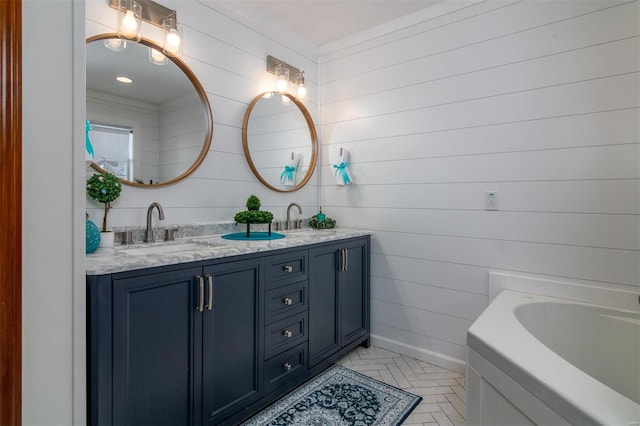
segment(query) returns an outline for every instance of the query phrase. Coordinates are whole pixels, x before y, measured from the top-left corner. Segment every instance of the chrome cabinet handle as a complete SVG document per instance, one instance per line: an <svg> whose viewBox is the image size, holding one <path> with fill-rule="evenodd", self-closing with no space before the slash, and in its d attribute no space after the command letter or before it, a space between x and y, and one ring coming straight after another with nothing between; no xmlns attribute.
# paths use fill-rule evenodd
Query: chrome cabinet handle
<svg viewBox="0 0 640 426"><path fill-rule="evenodd" d="M287 265L283 267L284 272L289 273L293 272L293 267L291 265Z"/></svg>
<svg viewBox="0 0 640 426"><path fill-rule="evenodd" d="M282 366L284 370L284 371L288 372L289 371L292 369L292 365L290 363L286 363Z"/></svg>
<svg viewBox="0 0 640 426"><path fill-rule="evenodd" d="M348 257L348 249L345 248L344 251L344 257L345 261L344 263L344 267L343 271L347 271L348 267L349 260Z"/></svg>
<svg viewBox="0 0 640 426"><path fill-rule="evenodd" d="M343 248L341 249L340 250L340 264L338 268L339 271L346 271L348 267L348 250L344 248Z"/></svg>
<svg viewBox="0 0 640 426"><path fill-rule="evenodd" d="M213 306L213 278L211 275L207 275L208 285L208 293L209 291L208 298L207 308L210 312L211 311Z"/></svg>
<svg viewBox="0 0 640 426"><path fill-rule="evenodd" d="M284 332L282 333L284 337L288 338L292 337L292 333L293 334L291 330L284 330L286 331L282 331Z"/></svg>
<svg viewBox="0 0 640 426"><path fill-rule="evenodd" d="M204 278L201 276L197 276L197 278L199 285L199 294L198 305L195 309L199 312L203 312L204 306Z"/></svg>
<svg viewBox="0 0 640 426"><path fill-rule="evenodd" d="M340 249L340 261L338 269L341 272L345 270L345 264L346 260L345 257L345 253L344 249Z"/></svg>
<svg viewBox="0 0 640 426"><path fill-rule="evenodd" d="M282 300L283 304L288 305L292 305L293 301L290 297L286 297Z"/></svg>

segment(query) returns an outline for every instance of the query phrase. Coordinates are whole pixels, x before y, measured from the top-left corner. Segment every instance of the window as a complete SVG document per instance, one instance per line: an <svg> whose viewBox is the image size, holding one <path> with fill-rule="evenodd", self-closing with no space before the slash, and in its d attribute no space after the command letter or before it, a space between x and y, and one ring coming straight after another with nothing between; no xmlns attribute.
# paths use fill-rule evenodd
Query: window
<svg viewBox="0 0 640 426"><path fill-rule="evenodd" d="M134 173L133 166L133 129L129 127L125 127L112 124L96 123L92 122L91 126L90 139L94 149L95 155L94 162L104 170L126 180L133 180Z"/></svg>

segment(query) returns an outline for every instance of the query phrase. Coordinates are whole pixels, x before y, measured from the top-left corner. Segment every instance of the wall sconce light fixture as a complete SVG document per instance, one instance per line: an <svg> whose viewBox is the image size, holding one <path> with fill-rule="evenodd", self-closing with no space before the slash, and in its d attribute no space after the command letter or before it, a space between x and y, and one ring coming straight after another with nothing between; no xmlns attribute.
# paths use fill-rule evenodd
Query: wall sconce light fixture
<svg viewBox="0 0 640 426"><path fill-rule="evenodd" d="M122 38L140 41L140 34L141 20L163 29L165 32L165 38L163 48L163 53L168 53L175 56L181 54L182 46L182 40L181 27L178 22L176 11L159 4L152 0L109 0L109 5L118 11L118 36Z"/></svg>
<svg viewBox="0 0 640 426"><path fill-rule="evenodd" d="M298 84L297 98L301 101L305 101L307 96L307 91L304 85L304 72L295 67L294 67L279 59L269 55L267 58L267 70L268 72L276 75L276 92L280 93L284 93L287 91L288 83L291 82Z"/></svg>

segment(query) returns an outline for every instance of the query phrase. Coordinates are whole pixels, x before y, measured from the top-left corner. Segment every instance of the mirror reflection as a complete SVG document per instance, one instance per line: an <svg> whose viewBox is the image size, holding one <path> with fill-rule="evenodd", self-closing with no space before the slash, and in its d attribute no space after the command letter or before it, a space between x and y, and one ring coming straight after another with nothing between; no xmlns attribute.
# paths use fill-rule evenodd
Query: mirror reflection
<svg viewBox="0 0 640 426"><path fill-rule="evenodd" d="M294 191L304 186L310 178L315 168L317 153L317 136L313 122L306 108L291 95L267 93L257 96L248 107L243 124L243 145L246 157L251 169L258 179L270 189L281 192Z"/></svg>
<svg viewBox="0 0 640 426"><path fill-rule="evenodd" d="M161 55L162 47L147 39L142 39L139 43L119 39L113 34L106 34L88 39L86 49L86 98L87 118L90 123L89 135L94 151L93 169L114 173L125 183L137 186L157 185L161 186L177 182L194 171L203 160L208 151L212 134L212 114L203 88L191 70L178 58Z"/></svg>

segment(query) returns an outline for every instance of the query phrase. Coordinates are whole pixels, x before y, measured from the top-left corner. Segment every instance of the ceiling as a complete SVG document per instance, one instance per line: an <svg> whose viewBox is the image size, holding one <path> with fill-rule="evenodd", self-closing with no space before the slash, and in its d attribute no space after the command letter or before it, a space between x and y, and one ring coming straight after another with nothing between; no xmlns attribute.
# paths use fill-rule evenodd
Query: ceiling
<svg viewBox="0 0 640 426"><path fill-rule="evenodd" d="M240 3L255 9L261 14L280 22L316 45L321 46L370 28L434 5L443 0L233 0L233 3Z"/></svg>
<svg viewBox="0 0 640 426"><path fill-rule="evenodd" d="M142 44L128 41L124 50L116 52L105 47L103 40L96 40L86 45L86 85L87 89L144 102L149 104L158 105L183 97L187 94L196 92L193 85L182 70L171 61L161 66L150 64L148 57L148 48ZM123 84L116 81L115 76L126 76L133 80L133 84Z"/></svg>

